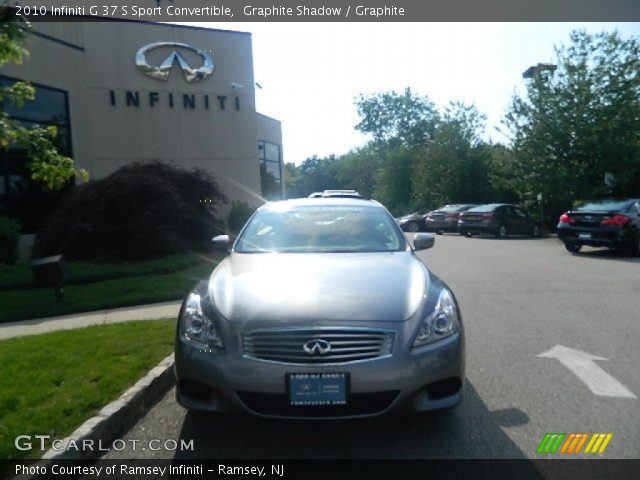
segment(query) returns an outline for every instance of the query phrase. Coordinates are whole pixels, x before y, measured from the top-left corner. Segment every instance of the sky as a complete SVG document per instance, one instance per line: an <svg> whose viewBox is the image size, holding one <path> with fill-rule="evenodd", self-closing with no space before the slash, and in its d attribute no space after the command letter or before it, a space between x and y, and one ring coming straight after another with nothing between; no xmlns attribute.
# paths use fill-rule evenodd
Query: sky
<svg viewBox="0 0 640 480"><path fill-rule="evenodd" d="M475 104L487 117L485 139L503 143L507 140L497 129L513 94L523 90L522 72L536 63L555 63L554 46L569 42L569 33L575 29L585 29L590 32L618 30L625 39L632 36L640 37L640 23L325 23L198 23L198 26L252 32L255 81L263 87L256 90L256 107L259 112L282 121L284 161L299 164L310 156L340 155L366 143L370 139L353 128L359 122L354 101L358 95L393 90L401 93L408 86L415 93L428 96L441 110L452 100Z"/></svg>

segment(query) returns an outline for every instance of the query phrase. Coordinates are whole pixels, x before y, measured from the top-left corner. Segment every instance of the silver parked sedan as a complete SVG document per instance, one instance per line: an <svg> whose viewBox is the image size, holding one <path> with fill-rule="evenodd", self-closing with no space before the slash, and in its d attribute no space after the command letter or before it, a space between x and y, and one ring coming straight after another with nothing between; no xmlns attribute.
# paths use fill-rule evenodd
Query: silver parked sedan
<svg viewBox="0 0 640 480"><path fill-rule="evenodd" d="M214 244L231 252L184 301L178 321L175 354L178 402L187 408L220 412L240 412L276 417L323 418L365 417L394 412L417 412L455 407L461 402L464 373L464 332L459 309L452 291L417 258L413 251L433 247L434 236L416 233L413 249L387 210L375 201L341 198L309 198L269 203L257 210L231 246L228 236L215 237Z"/></svg>

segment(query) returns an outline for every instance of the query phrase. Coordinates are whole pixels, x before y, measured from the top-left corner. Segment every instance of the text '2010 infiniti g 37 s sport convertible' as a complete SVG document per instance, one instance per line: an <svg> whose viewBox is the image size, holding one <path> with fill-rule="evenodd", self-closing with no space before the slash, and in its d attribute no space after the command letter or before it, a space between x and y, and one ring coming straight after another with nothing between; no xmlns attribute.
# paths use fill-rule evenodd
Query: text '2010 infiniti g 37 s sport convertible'
<svg viewBox="0 0 640 480"><path fill-rule="evenodd" d="M178 403L191 409L275 417L320 418L348 418L374 416L389 413L408 413L451 408L461 403L464 374L464 332L459 308L452 291L417 258L414 252L434 245L434 236L417 233L411 246L387 210L375 201L341 198L313 198L275 202L264 205L253 215L232 245L227 235L214 238L215 245L230 252L206 281L201 282L186 298L181 309L176 336L175 365Z"/></svg>

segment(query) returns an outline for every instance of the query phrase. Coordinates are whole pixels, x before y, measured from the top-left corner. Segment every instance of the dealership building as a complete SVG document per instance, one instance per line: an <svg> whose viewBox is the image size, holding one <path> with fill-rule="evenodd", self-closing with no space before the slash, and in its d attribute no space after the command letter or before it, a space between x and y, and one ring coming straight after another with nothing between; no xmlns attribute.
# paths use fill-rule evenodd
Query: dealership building
<svg viewBox="0 0 640 480"><path fill-rule="evenodd" d="M247 33L135 21L109 20L65 23L45 22L35 23L27 45L29 54L20 65L5 64L0 71L0 81L4 87L18 80L27 80L36 88L36 98L21 108L6 104L4 110L25 125L57 126L56 142L60 151L74 159L77 167L87 170L91 180L103 178L123 166L137 162L160 161L187 168L197 167L211 172L229 199L257 205L265 200L284 197L281 123L256 112L251 35ZM20 218L26 233L36 230L62 194L46 192L28 180L27 157L23 149L15 147L0 152L0 211Z"/></svg>

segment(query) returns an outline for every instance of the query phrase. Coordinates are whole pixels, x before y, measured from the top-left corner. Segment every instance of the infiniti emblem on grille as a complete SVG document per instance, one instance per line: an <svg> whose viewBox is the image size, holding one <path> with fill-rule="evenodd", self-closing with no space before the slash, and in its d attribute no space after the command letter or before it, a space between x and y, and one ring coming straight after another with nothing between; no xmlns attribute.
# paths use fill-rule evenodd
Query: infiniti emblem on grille
<svg viewBox="0 0 640 480"><path fill-rule="evenodd" d="M306 342L303 346L304 351L310 355L324 355L328 353L331 349L331 345L328 341L321 339L314 339Z"/></svg>

